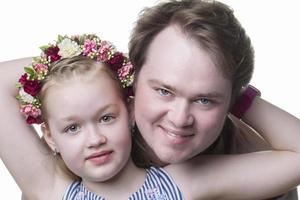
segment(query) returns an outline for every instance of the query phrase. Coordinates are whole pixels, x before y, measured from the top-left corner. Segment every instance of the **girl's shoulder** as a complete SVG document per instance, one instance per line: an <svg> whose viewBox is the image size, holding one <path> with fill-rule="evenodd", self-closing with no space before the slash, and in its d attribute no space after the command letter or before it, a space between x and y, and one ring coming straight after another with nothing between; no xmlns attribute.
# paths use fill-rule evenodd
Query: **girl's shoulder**
<svg viewBox="0 0 300 200"><path fill-rule="evenodd" d="M90 191L83 185L82 181L80 181L76 180L78 181L73 181L69 186L66 191L62 199L63 200L104 200L104 197L102 197Z"/></svg>
<svg viewBox="0 0 300 200"><path fill-rule="evenodd" d="M167 199L178 200L182 200L184 199L181 191L177 185L167 171L160 167L155 167L153 166L147 169L147 176L145 181L143 185L139 190L146 194L145 195L150 198L148 199L153 199L155 196L155 199Z"/></svg>
<svg viewBox="0 0 300 200"><path fill-rule="evenodd" d="M68 187L65 193L64 192L63 200L66 200L75 199L76 195L77 197L80 192L82 187L83 186L81 181L73 181Z"/></svg>

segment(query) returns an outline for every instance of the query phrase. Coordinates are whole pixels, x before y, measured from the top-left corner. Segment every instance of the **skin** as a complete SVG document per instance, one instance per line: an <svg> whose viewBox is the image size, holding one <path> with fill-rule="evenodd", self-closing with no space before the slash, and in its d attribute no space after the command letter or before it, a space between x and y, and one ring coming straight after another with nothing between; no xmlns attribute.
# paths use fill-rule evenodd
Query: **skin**
<svg viewBox="0 0 300 200"><path fill-rule="evenodd" d="M135 102L135 118L138 126L143 137L153 152L152 157L156 160L165 164L170 163L178 163L183 162L195 156L204 150L213 143L221 131L226 118L231 98L231 82L223 77L221 72L215 65L209 54L194 41L186 36L177 26L172 25L160 32L154 39L149 48L147 55L145 64L143 65L137 80Z"/></svg>
<svg viewBox="0 0 300 200"><path fill-rule="evenodd" d="M61 155L68 168L80 177L84 177L84 184L89 185L95 182L101 182L113 178L126 164L130 156L131 146L130 130L128 126L128 116L126 107L116 91L114 84L110 81L108 77L102 76L98 79L86 82L79 79L70 80L62 84L57 84L49 88L45 100L47 111L47 125L44 129L47 143L51 146L53 150L56 149ZM59 96L59 101L56 100Z"/></svg>

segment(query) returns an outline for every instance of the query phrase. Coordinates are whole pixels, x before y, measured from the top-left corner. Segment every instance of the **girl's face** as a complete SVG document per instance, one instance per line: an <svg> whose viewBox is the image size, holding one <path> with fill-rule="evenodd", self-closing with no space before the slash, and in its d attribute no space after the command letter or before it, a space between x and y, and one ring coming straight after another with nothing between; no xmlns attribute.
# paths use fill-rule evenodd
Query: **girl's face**
<svg viewBox="0 0 300 200"><path fill-rule="evenodd" d="M131 137L129 125L127 108L125 106L113 81L107 76L103 75L92 80L86 81L74 78L69 81L54 85L48 89L45 99L49 129L45 131L46 140L53 150L54 146L58 150L69 169L79 176L85 181L99 182L107 180L116 175L125 165L130 157L131 147Z"/></svg>
<svg viewBox="0 0 300 200"><path fill-rule="evenodd" d="M143 137L153 152L153 157L163 163L175 163L182 162L197 155L213 143L220 133L227 115L228 110L231 97L231 82L223 77L222 73L216 67L210 55L195 42L182 33L179 28L173 25L166 28L156 36L149 47L145 63L141 70L136 84L135 99L135 120Z"/></svg>

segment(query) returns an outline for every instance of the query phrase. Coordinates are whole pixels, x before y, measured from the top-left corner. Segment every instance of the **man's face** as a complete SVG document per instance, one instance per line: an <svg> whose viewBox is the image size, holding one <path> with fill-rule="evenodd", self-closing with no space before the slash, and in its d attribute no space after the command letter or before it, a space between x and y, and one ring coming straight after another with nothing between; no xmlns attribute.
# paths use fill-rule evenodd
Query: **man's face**
<svg viewBox="0 0 300 200"><path fill-rule="evenodd" d="M215 65L209 53L202 48L194 41L186 36L178 27L173 25L168 27L159 33L154 39L149 47L145 62L137 78L135 97L135 119L139 129L145 141L154 153L153 158L166 164L182 162L197 155L213 143L219 135L221 131L226 118L231 96L231 82L223 77L222 73Z"/></svg>

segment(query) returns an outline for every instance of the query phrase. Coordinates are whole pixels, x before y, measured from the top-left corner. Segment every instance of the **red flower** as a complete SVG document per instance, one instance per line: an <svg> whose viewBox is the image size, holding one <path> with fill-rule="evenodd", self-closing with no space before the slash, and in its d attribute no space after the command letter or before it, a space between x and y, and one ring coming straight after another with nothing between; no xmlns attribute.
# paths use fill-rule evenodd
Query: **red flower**
<svg viewBox="0 0 300 200"><path fill-rule="evenodd" d="M27 77L28 77L27 73L25 73L20 77L19 82L20 83L23 85L27 82Z"/></svg>
<svg viewBox="0 0 300 200"><path fill-rule="evenodd" d="M48 57L50 57L50 61L53 62L58 60L62 57L59 55L58 56L59 48L56 46L52 46L48 48L45 53L47 56Z"/></svg>
<svg viewBox="0 0 300 200"><path fill-rule="evenodd" d="M123 66L124 58L123 54L119 52L116 52L111 59L107 61L107 63L111 68L112 70L116 71Z"/></svg>
<svg viewBox="0 0 300 200"><path fill-rule="evenodd" d="M42 121L41 117L33 118L35 117L29 116L28 116L26 120L27 123L30 124L41 124L42 122Z"/></svg>
<svg viewBox="0 0 300 200"><path fill-rule="evenodd" d="M33 96L34 96L38 93L41 88L40 83L36 80L27 80L24 84L24 86L23 87L25 92Z"/></svg>

